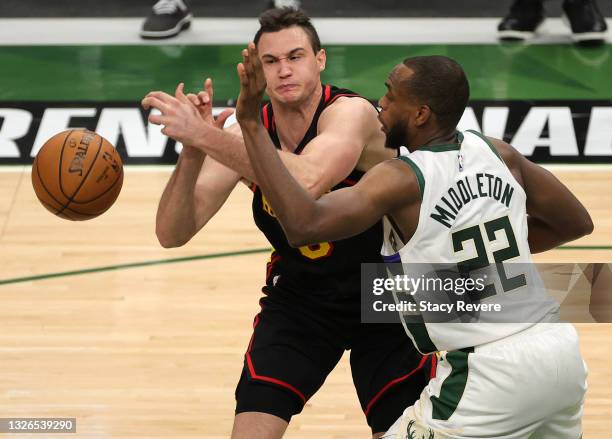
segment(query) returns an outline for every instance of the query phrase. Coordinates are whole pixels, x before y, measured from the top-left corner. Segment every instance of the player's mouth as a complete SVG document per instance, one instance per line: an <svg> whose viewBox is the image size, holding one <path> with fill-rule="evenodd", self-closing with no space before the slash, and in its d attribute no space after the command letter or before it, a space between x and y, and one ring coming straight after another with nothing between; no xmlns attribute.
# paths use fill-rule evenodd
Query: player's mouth
<svg viewBox="0 0 612 439"><path fill-rule="evenodd" d="M276 88L276 90L280 93L282 93L295 90L298 86L295 84L285 84Z"/></svg>

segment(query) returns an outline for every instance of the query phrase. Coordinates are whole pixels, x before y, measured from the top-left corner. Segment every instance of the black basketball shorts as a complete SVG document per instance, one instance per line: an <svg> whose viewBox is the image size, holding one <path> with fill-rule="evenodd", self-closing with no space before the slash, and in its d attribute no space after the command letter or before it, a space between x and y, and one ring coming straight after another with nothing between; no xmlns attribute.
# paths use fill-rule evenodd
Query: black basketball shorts
<svg viewBox="0 0 612 439"><path fill-rule="evenodd" d="M254 319L254 329L245 355L244 366L236 391L236 413L251 412L263 412L277 416L289 422L292 416L301 412L306 402L315 394L347 349L351 349L350 360L353 380L362 409L373 432L384 432L399 418L404 409L416 401L435 370L435 356L422 356L416 350L400 324L360 324L359 298L347 301L296 300L297 295L277 288L267 288L267 295L260 302L262 310Z"/></svg>

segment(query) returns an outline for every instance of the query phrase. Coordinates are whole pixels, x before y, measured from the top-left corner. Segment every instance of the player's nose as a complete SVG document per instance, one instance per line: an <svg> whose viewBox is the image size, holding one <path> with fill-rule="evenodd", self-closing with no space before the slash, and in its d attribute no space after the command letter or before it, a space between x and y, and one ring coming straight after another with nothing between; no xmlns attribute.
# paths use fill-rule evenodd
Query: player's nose
<svg viewBox="0 0 612 439"><path fill-rule="evenodd" d="M280 67L278 75L282 78L286 78L291 76L292 72L290 68L286 66L287 67Z"/></svg>
<svg viewBox="0 0 612 439"><path fill-rule="evenodd" d="M288 60L284 59L281 59L278 64L279 68L278 73L280 77L285 78L291 75L292 71L289 65Z"/></svg>

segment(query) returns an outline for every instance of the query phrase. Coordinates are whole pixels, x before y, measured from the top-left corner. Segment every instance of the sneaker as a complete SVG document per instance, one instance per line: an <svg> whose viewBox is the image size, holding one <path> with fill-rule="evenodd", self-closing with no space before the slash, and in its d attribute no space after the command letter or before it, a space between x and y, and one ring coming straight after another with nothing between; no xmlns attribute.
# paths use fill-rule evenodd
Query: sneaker
<svg viewBox="0 0 612 439"><path fill-rule="evenodd" d="M564 18L571 29L574 41L579 44L586 45L596 45L603 44L606 38L607 24L596 4L593 0L565 0L562 6L564 13Z"/></svg>
<svg viewBox="0 0 612 439"><path fill-rule="evenodd" d="M140 35L142 38L151 39L156 39L169 38L177 35L182 31L190 27L193 16L190 11L184 0L159 0L153 7L151 12L144 22Z"/></svg>
<svg viewBox="0 0 612 439"><path fill-rule="evenodd" d="M508 41L514 41L532 38L537 30L544 20L544 9L542 1L532 0L515 0L507 16L503 18L498 27L498 36L501 40Z"/></svg>
<svg viewBox="0 0 612 439"><path fill-rule="evenodd" d="M300 9L301 5L301 2L297 0L270 0L268 3L268 9L277 8L285 8Z"/></svg>

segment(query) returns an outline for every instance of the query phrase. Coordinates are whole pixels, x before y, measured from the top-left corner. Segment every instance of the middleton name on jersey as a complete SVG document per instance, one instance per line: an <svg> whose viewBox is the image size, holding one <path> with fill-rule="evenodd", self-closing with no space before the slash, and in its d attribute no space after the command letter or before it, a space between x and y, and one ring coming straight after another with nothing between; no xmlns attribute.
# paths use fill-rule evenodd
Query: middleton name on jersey
<svg viewBox="0 0 612 439"><path fill-rule="evenodd" d="M474 175L467 175L448 189L435 206L435 211L429 216L448 228L451 228L452 223L461 209L472 201L478 198L487 197L492 198L501 203L509 207L514 191L514 187L500 177L486 173L478 173Z"/></svg>

